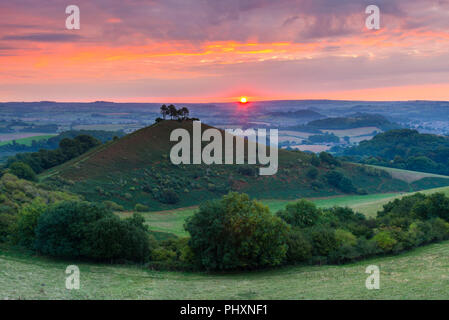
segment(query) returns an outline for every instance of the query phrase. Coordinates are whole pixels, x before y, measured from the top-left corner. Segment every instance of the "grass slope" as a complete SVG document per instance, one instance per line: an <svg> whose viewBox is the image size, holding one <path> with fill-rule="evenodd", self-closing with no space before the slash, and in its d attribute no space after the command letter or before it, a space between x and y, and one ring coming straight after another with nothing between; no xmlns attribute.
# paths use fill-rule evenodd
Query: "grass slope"
<svg viewBox="0 0 449 320"><path fill-rule="evenodd" d="M449 241L419 248L397 256L376 258L341 266L297 266L265 271L235 274L208 274L153 271L137 267L101 265L65 261L59 261L10 252L0 249L0 299L296 299L449 299L449 277L448 273L449 257ZM65 289L65 268L70 264L77 264L80 269L81 289L69 291ZM364 271L368 265L376 265L380 267L380 290L366 290L365 283L367 276Z"/></svg>
<svg viewBox="0 0 449 320"><path fill-rule="evenodd" d="M356 187L371 193L402 191L409 191L409 183L386 176L369 174L359 165L346 163L337 168L322 164L318 167L319 177L313 179L307 176L307 170L311 168L312 155L301 152L279 150L279 170L275 176L259 176L242 172L242 165L173 165L169 159L170 148L176 143L169 141L170 133L177 128L183 128L192 132L192 122L163 121L130 134L116 141L107 143L71 161L44 173L41 179L82 195L88 200L95 201L113 200L131 210L138 203L145 204L153 211L196 205L206 200L219 197L232 190L247 193L252 196L261 198L294 199L301 197L318 197L342 194L342 192L327 183L323 176L328 170L337 170L352 179ZM180 202L174 205L163 204L159 200L164 189L175 190L180 198ZM203 130L211 127L203 125Z"/></svg>

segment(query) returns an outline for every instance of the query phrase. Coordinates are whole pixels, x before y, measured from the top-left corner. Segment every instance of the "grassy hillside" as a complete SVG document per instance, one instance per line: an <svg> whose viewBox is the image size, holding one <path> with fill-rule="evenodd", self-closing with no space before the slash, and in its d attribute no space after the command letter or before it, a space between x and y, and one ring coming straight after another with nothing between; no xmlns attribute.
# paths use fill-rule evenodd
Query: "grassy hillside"
<svg viewBox="0 0 449 320"><path fill-rule="evenodd" d="M291 199L302 197L316 197L343 194L340 189L329 184L325 177L326 172L335 170L350 178L357 189L369 193L407 191L411 188L408 183L391 177L378 170L369 170L358 165L346 163L336 167L323 161L312 164L315 155L299 152L279 150L279 172L273 176L257 176L258 166L238 165L173 165L169 158L170 149L175 144L169 141L170 132L178 127L192 132L192 122L164 121L137 131L118 140L107 143L71 161L50 170L41 175L42 180L59 188L64 188L84 196L87 200L96 201L112 200L131 210L138 203L146 205L153 211L195 205L212 198L216 198L230 191L245 192L254 197L262 198ZM165 190L173 190L180 199L175 202L164 201ZM313 178L307 173L315 167L319 174ZM211 127L203 125L202 131Z"/></svg>
<svg viewBox="0 0 449 320"><path fill-rule="evenodd" d="M377 258L341 266L297 266L265 271L235 274L209 274L169 272L160 272L137 267L90 264L71 261L58 261L6 251L0 247L0 299L449 299L449 276L447 272L449 261L449 241L419 248L398 256ZM65 289L65 267L74 263L80 267L81 289L69 291ZM364 271L368 265L377 265L380 269L380 290L366 290L365 283L367 276Z"/></svg>

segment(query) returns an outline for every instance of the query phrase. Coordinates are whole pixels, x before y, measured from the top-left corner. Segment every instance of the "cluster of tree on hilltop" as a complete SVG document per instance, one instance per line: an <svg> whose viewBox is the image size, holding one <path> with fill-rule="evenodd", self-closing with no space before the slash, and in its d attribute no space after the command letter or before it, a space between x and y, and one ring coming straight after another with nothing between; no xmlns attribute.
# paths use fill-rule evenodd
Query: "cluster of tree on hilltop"
<svg viewBox="0 0 449 320"><path fill-rule="evenodd" d="M376 135L373 139L361 142L359 145L344 150L340 153L351 158L350 159L363 163L410 170L449 175L449 138L430 134L420 134L417 130L404 129L399 130L393 130Z"/></svg>
<svg viewBox="0 0 449 320"><path fill-rule="evenodd" d="M195 118L189 118L190 111L187 107L183 107L178 109L173 105L172 104L168 106L164 104L160 107L160 112L162 116L162 118L158 118L157 117L156 122L160 122L162 120L166 120L167 117L170 117L171 120L176 120L180 121L187 120L198 120Z"/></svg>

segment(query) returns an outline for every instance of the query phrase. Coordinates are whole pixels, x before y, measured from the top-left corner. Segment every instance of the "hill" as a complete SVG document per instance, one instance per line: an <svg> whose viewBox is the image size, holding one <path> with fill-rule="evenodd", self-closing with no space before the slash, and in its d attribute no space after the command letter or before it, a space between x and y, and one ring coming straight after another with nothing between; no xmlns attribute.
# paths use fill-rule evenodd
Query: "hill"
<svg viewBox="0 0 449 320"><path fill-rule="evenodd" d="M362 141L359 145L344 150L339 154L351 157L354 160L362 163L415 171L420 171L438 174L449 175L449 138L431 134L422 134L415 130L404 129L394 130L376 135L373 139L366 141Z"/></svg>
<svg viewBox="0 0 449 320"><path fill-rule="evenodd" d="M397 125L390 122L382 115L375 114L355 113L357 114L350 115L346 117L341 117L329 118L321 119L309 122L307 126L313 128L317 129L340 130L357 128L364 127L376 127L385 130L393 129L398 127Z"/></svg>
<svg viewBox="0 0 449 320"><path fill-rule="evenodd" d="M279 150L279 168L277 174L272 176L257 176L257 165L173 165L169 160L170 149L176 143L169 141L170 133L177 128L183 128L192 133L192 121L179 122L166 120L139 130L120 139L106 143L84 154L77 158L43 173L40 178L44 183L83 195L86 199L99 202L107 200L115 202L130 210L137 204L147 205L151 210L158 210L195 205L205 200L218 197L232 190L247 193L251 196L263 198L288 199L334 195L346 192L355 192L372 193L409 190L408 183L394 178L380 170L347 163L339 163L329 155L320 159L316 155L295 151ZM203 124L202 131L211 127Z"/></svg>

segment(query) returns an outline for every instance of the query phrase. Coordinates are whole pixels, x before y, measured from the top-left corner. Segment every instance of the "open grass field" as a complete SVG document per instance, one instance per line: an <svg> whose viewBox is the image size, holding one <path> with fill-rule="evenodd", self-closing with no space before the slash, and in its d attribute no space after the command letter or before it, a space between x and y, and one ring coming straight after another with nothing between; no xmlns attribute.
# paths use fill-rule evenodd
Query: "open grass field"
<svg viewBox="0 0 449 320"><path fill-rule="evenodd" d="M0 146L6 145L8 144L12 144L15 139L16 143L25 145L29 146L31 145L33 140L38 141L42 140L46 140L54 136L56 136L56 134L31 134L33 133L28 134L24 133L25 134L15 134L15 136L11 135L9 137L5 135L3 135L1 140L0 142Z"/></svg>
<svg viewBox="0 0 449 320"><path fill-rule="evenodd" d="M142 267L132 266L103 265L54 260L6 251L0 247L0 299L229 299L449 299L449 241L419 248L402 255L376 258L341 266L300 266L286 267L273 270L232 274L213 274L178 272L164 272L149 270ZM65 290L65 269L70 264L76 264L80 269L81 290ZM377 265L380 269L380 290L366 290L365 281L368 276L365 272L367 265Z"/></svg>
<svg viewBox="0 0 449 320"><path fill-rule="evenodd" d="M313 202L319 207L323 208L337 206L348 206L356 211L364 214L369 217L375 217L377 212L381 210L383 206L390 201L404 196L413 194L414 192L409 193L389 193L383 194L361 195L338 196L312 199L308 199ZM183 227L186 218L194 214L198 207L194 206L179 209L141 213L152 231L173 233L178 236L188 236ZM273 214L287 205L293 201L289 200L261 200L261 202L268 206ZM420 191L425 194L429 194L439 192L449 195L449 187L443 187ZM117 213L121 216L129 216L132 212Z"/></svg>

